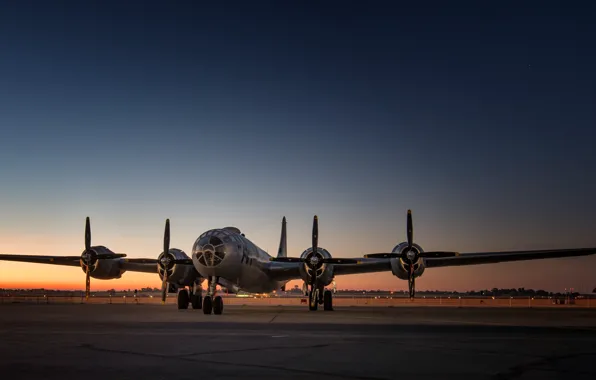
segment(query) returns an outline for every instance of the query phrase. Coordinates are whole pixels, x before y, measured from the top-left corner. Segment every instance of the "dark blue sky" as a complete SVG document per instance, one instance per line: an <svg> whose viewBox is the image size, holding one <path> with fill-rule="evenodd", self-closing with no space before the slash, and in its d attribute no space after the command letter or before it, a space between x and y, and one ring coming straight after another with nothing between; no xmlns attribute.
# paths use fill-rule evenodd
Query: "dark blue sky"
<svg viewBox="0 0 596 380"><path fill-rule="evenodd" d="M0 166L3 219L0 224L7 234L34 228L63 230L70 220L89 214L118 228L125 224L136 235L148 234L166 217L181 221L184 238L179 245L187 250L201 230L231 223L263 235L272 250L282 214L295 221L296 247L308 246L310 217L317 212L338 233L327 240L349 255L388 249L404 237L405 210L411 207L420 219L418 241L428 249L482 250L596 245L596 155L593 150L596 134L596 47L595 6L588 2L417 2L413 4L328 2L172 2L68 1L62 2L16 1L3 5L0 15Z"/></svg>

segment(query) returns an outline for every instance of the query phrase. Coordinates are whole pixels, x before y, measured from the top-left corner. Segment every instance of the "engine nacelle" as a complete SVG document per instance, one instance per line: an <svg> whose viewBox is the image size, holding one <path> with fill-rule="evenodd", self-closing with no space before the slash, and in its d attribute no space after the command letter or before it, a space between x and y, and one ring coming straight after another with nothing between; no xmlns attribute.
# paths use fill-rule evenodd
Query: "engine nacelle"
<svg viewBox="0 0 596 380"><path fill-rule="evenodd" d="M193 284L196 279L201 277L193 265L174 264L168 268L168 275L167 282L175 286L189 286ZM168 253L173 260L189 259L185 252L179 249L171 248ZM157 271L161 280L163 278L164 268L159 263L164 255L163 251L158 258Z"/></svg>
<svg viewBox="0 0 596 380"><path fill-rule="evenodd" d="M393 275L403 280L408 280L408 264L400 258L395 258L390 260ZM422 248L417 244L414 243L411 249L417 253L418 258L414 264L414 277L420 277L423 273L425 269L424 259L418 256L420 253L424 252ZM391 252L401 254L408 249L408 242L403 242L395 246Z"/></svg>
<svg viewBox="0 0 596 380"><path fill-rule="evenodd" d="M333 265L327 264L322 264L322 266L316 270L317 279L317 283L326 286L330 284L333 280ZM312 271L306 264L302 264L299 269L301 277L305 282L309 282L310 276L312 275ZM320 258L332 258L331 254L324 248L318 247L317 249L317 253ZM300 257L304 259L312 252L312 247L306 250L302 253Z"/></svg>
<svg viewBox="0 0 596 380"><path fill-rule="evenodd" d="M90 262L89 266L90 272L90 277L98 279L117 279L121 277L125 270L120 267L120 259L97 259L97 255L108 254L115 254L105 246L93 246L88 253ZM87 264L82 257L80 261L82 270L86 273L87 269ZM82 255L86 255L84 251Z"/></svg>

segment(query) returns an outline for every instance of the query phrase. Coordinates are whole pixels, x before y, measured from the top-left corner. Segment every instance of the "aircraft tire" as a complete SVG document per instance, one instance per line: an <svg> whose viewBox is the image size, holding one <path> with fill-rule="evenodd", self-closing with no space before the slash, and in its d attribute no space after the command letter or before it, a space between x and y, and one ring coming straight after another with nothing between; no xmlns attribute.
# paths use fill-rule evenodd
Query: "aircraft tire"
<svg viewBox="0 0 596 380"><path fill-rule="evenodd" d="M332 294L330 290L325 290L323 299L324 309L326 311L333 311L332 300Z"/></svg>
<svg viewBox="0 0 596 380"><path fill-rule="evenodd" d="M202 308L204 314L211 314L213 305L212 300L213 299L209 296L205 296L203 299L203 303Z"/></svg>
<svg viewBox="0 0 596 380"><path fill-rule="evenodd" d="M189 295L187 290L185 289L181 289L178 291L177 298L177 306L178 310L187 309L189 305Z"/></svg>
<svg viewBox="0 0 596 380"><path fill-rule="evenodd" d="M216 296L213 303L213 313L217 315L221 315L223 311L223 300L221 296Z"/></svg>
<svg viewBox="0 0 596 380"><path fill-rule="evenodd" d="M189 298L191 298L191 305L193 309L202 309L202 296L200 295L193 295Z"/></svg>

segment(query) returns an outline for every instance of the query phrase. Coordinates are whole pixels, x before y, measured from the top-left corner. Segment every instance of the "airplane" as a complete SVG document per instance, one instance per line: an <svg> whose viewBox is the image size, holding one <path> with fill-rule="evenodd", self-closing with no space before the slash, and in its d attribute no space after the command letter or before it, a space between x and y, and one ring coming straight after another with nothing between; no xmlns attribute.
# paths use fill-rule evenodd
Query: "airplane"
<svg viewBox="0 0 596 380"><path fill-rule="evenodd" d="M583 256L595 254L596 248L470 253L463 254L446 251L426 252L417 244L413 242L412 212L407 210L407 240L396 245L391 252L368 254L358 258L333 258L330 252L318 245L318 216L313 216L312 245L298 257L287 257L286 217L282 219L281 237L277 256L273 257L250 241L240 230L234 227L211 229L201 234L193 244L191 258L182 250L170 247L170 220L166 220L164 235L163 250L157 259L145 258L127 258L125 254L113 252L105 246L91 246L90 219L86 217L85 234L85 249L80 256L0 255L0 260L72 266L81 266L86 278L86 298L90 296L90 278L105 279L119 279L125 271L157 273L162 280L161 297L164 304L168 292L177 294L177 309L202 309L204 314L223 314L223 298L217 294L217 284L235 294L240 290L252 293L267 293L277 290L284 290L289 280L303 279L303 290L308 296L309 311L316 311L321 304L326 311L333 310L332 300L333 292L325 287L332 284L336 275L389 271L400 279L408 281L410 299L414 298L416 278L421 277L426 268L495 263L513 261ZM204 298L202 284L205 279L209 282Z"/></svg>

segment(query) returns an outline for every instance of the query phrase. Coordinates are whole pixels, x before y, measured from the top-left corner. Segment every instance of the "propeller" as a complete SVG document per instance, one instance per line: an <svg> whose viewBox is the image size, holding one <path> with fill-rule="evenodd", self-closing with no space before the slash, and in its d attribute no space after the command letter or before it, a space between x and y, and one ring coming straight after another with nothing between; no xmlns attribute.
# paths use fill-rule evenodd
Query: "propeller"
<svg viewBox="0 0 596 380"><path fill-rule="evenodd" d="M459 255L459 253L446 251L423 252L419 252L418 249L414 249L413 240L413 227L412 214L411 210L408 210L407 215L407 228L406 232L407 236L407 248L401 252L385 253L376 253L364 255L365 258L399 258L405 263L408 276L408 282L410 298L413 298L415 294L415 276L414 278L415 265L419 258L428 258L451 257Z"/></svg>
<svg viewBox="0 0 596 380"><path fill-rule="evenodd" d="M167 290L169 286L168 280L169 272L175 264L182 264L191 265L193 264L192 259L176 259L170 252L169 245L170 247L170 220L166 219L164 235L163 248L163 254L157 264L163 268L162 282L161 293L161 300L164 305L166 301ZM140 259L136 260L138 261L147 261L147 259ZM135 262L134 258L131 262Z"/></svg>
<svg viewBox="0 0 596 380"><path fill-rule="evenodd" d="M170 237L170 223L169 219L166 219L165 229L164 233L163 250L164 253L160 261L163 266L163 271L161 293L161 300L165 305L166 299L166 294L168 285L167 281L168 277L168 270L170 269L170 265L171 261L169 253Z"/></svg>
<svg viewBox="0 0 596 380"><path fill-rule="evenodd" d="M88 301L90 294L90 280L91 268L98 260L103 259L114 259L126 257L126 254L106 253L99 253L95 251L91 245L91 235L90 218L86 216L85 235L85 250L81 256L81 261L85 266L85 297Z"/></svg>
<svg viewBox="0 0 596 380"><path fill-rule="evenodd" d="M89 217L86 217L85 234L85 250L84 254L89 258L91 257L90 253L91 241L91 236L90 221ZM87 263L85 273L86 277L85 284L86 284L85 291L85 297L88 301L90 294L90 270L91 264L90 259Z"/></svg>
<svg viewBox="0 0 596 380"><path fill-rule="evenodd" d="M303 263L310 271L310 275L307 282L310 287L310 293L314 295L314 291L317 287L317 270L321 268L325 264L357 264L359 261L355 259L345 258L326 258L318 252L318 218L315 214L313 221L312 238L312 249L304 258L288 257L271 257L269 261L295 263Z"/></svg>

